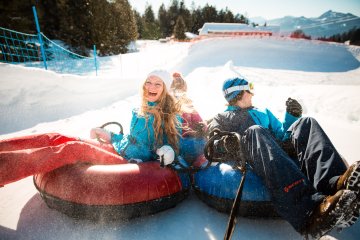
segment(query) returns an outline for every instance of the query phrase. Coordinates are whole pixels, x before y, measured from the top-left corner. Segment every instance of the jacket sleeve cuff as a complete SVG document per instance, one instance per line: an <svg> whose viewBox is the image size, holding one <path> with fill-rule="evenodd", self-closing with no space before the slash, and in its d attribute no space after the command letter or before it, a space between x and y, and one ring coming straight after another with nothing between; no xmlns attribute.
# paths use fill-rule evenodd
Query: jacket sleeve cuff
<svg viewBox="0 0 360 240"><path fill-rule="evenodd" d="M118 142L120 142L123 138L123 134L119 134L111 133L111 143Z"/></svg>
<svg viewBox="0 0 360 240"><path fill-rule="evenodd" d="M301 117L296 117L287 112L285 114L285 118L283 126L284 127L284 131L285 131L284 135L282 139L282 141L285 141L289 139L291 134L291 131L288 131L288 130L292 124L300 118Z"/></svg>
<svg viewBox="0 0 360 240"><path fill-rule="evenodd" d="M285 114L284 124L283 127L286 132L287 130L294 122L300 118L301 117L296 117L287 112Z"/></svg>

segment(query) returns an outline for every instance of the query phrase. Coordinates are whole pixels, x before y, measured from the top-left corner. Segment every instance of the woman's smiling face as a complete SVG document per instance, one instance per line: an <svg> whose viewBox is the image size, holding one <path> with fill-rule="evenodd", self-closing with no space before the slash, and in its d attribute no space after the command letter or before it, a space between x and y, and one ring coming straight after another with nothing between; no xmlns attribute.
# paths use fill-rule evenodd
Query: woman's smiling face
<svg viewBox="0 0 360 240"><path fill-rule="evenodd" d="M144 96L146 100L150 102L154 102L158 101L164 89L164 85L163 81L159 78L155 76L151 76L149 77L148 77L144 84Z"/></svg>

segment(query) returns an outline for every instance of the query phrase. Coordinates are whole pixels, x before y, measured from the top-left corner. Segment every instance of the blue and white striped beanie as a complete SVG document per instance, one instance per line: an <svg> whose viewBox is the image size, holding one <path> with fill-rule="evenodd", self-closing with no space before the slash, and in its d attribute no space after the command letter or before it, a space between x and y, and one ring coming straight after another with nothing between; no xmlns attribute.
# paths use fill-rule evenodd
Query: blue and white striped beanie
<svg viewBox="0 0 360 240"><path fill-rule="evenodd" d="M244 78L240 77L233 77L229 78L224 81L222 90L224 95L225 99L229 102L238 95L241 91L246 90L250 90L249 83Z"/></svg>

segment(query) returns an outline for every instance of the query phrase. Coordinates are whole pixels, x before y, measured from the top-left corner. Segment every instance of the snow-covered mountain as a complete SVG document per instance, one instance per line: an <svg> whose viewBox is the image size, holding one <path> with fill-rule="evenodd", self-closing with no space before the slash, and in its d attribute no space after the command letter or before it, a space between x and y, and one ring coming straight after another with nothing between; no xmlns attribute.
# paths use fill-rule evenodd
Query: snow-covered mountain
<svg viewBox="0 0 360 240"><path fill-rule="evenodd" d="M319 37L326 37L331 36L337 34L341 34L350 30L355 27L360 29L360 18L350 13L342 13L336 12L329 10L320 16L316 18L297 17L287 16L280 18L266 21L268 25L279 25L280 27L281 34L287 35L294 31L299 29L303 30L306 35L310 35L313 39Z"/></svg>

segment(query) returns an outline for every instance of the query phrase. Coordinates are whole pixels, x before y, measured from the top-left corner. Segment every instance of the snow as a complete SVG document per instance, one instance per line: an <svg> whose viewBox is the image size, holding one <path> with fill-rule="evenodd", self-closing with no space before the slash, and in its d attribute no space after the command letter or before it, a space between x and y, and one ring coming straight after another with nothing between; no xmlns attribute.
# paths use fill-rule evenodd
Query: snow
<svg viewBox="0 0 360 240"><path fill-rule="evenodd" d="M231 60L236 70L255 84L254 104L259 107L268 107L281 119L284 113L286 98L291 97L299 100L303 106L305 116L315 117L320 123L341 154L345 157L349 164L359 159L360 133L360 48L341 44L274 38L242 38L207 39L199 42L167 43L160 43L156 41L137 41L138 52L109 57L100 58L101 68L97 76L92 72L84 76L58 74L45 70L5 64L0 64L0 139L31 134L49 132L57 132L89 139L89 129L109 121L119 121L124 127L124 131L128 132L132 108L139 105L139 87L147 73L156 68L165 68L171 71L176 70L182 72L189 85L189 94L204 119L209 119L216 113L224 110L225 104L221 91L221 85L227 73L227 65ZM47 207L32 183L33 178L29 177L0 188L0 239L222 239L227 225L228 215L220 213L201 202L193 193L185 200L174 208L154 215L126 221L109 223L103 222L95 223L84 220L75 220ZM288 223L280 219L259 219L239 218L233 239L302 239ZM333 230L330 235L337 239L356 239L360 233L360 225L358 221L353 227L343 230L340 234Z"/></svg>

